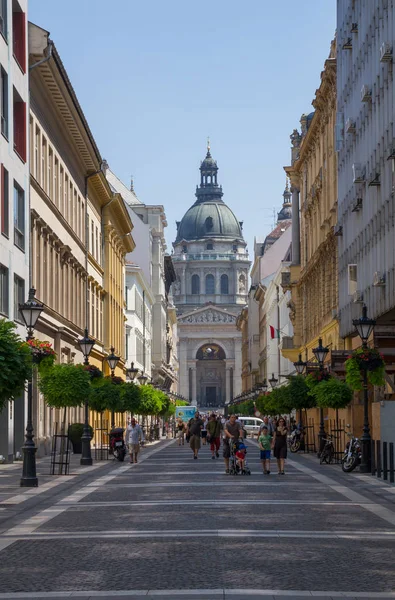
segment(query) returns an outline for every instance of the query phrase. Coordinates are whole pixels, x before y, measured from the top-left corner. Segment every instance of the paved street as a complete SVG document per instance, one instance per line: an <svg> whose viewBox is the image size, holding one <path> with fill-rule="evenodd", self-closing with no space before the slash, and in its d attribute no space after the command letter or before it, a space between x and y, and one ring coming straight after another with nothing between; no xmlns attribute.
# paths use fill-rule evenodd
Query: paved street
<svg viewBox="0 0 395 600"><path fill-rule="evenodd" d="M255 444L249 442L250 477L225 477L222 459L212 461L208 447L202 448L199 459L195 462L188 447L178 448L173 441L162 441L159 445L143 450L138 466L112 462L78 474L29 498L20 499L20 489L11 483L13 468L0 471L0 483L9 478L0 503L0 598L74 598L159 597L220 599L313 597L395 598L395 569L393 557L395 538L395 488L368 476L342 474L337 466L318 466L316 457L294 456L288 462L286 476L278 476L274 467L271 476L262 476Z"/></svg>

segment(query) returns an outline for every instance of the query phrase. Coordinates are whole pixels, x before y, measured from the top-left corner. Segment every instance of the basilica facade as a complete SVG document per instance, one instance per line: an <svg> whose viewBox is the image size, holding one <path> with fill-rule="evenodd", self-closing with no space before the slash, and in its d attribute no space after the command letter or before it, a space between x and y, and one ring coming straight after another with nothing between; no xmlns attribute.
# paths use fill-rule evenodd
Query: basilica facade
<svg viewBox="0 0 395 600"><path fill-rule="evenodd" d="M177 225L177 235L172 256L177 278L173 286L173 295L178 317L179 355L179 385L180 393L191 400L193 404L201 407L222 407L226 401L241 393L242 347L241 333L236 328L237 317L247 301L249 260L242 229L242 224L224 202L222 188L218 183L218 165L212 157L209 144L206 156L200 167L200 184L196 188L196 200Z"/></svg>

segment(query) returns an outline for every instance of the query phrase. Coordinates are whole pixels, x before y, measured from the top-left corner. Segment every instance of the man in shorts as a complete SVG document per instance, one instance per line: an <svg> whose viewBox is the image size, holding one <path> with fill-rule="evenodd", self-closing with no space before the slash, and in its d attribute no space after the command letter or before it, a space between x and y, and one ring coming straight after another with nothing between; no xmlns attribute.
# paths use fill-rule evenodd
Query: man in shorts
<svg viewBox="0 0 395 600"><path fill-rule="evenodd" d="M198 453L201 446L201 440L200 442L201 435L201 431L204 425L203 421L200 417L199 413L196 411L194 418L188 422L188 429L187 434L189 435L190 443L190 447L194 454L194 459L198 459Z"/></svg>
<svg viewBox="0 0 395 600"><path fill-rule="evenodd" d="M229 475L230 443L234 443L232 442L243 438L243 433L241 424L236 419L236 415L232 414L226 422L224 428L224 436L223 455L226 469L225 473Z"/></svg>
<svg viewBox="0 0 395 600"><path fill-rule="evenodd" d="M140 442L142 439L142 431L140 427L136 422L135 418L131 418L131 424L127 427L126 434L126 443L129 447L130 459L131 464L138 462L138 455L140 447Z"/></svg>

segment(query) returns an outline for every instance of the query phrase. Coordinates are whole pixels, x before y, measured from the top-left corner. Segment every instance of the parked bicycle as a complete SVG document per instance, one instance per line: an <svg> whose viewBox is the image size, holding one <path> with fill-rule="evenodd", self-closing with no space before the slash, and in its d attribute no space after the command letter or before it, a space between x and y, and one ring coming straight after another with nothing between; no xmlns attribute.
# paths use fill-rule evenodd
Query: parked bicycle
<svg viewBox="0 0 395 600"><path fill-rule="evenodd" d="M362 451L360 442L359 438L356 437L349 431L345 434L350 438L346 445L342 459L342 470L345 472L350 472L354 470L356 466L361 463ZM347 424L347 428L351 427Z"/></svg>
<svg viewBox="0 0 395 600"><path fill-rule="evenodd" d="M335 455L335 450L333 440L333 436L328 434L327 438L322 438L325 443L325 444L322 451L320 455L320 464L331 464L332 461Z"/></svg>

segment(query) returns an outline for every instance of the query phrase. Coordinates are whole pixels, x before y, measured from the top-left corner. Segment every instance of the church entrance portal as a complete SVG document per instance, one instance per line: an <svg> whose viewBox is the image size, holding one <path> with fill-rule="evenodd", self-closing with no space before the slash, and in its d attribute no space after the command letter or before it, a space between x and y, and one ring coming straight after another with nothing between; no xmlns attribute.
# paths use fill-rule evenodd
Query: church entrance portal
<svg viewBox="0 0 395 600"><path fill-rule="evenodd" d="M226 358L224 350L218 344L204 344L198 351L196 356L197 394L197 403L199 407L216 408L223 406L225 402L226 396L225 388L226 384Z"/></svg>

